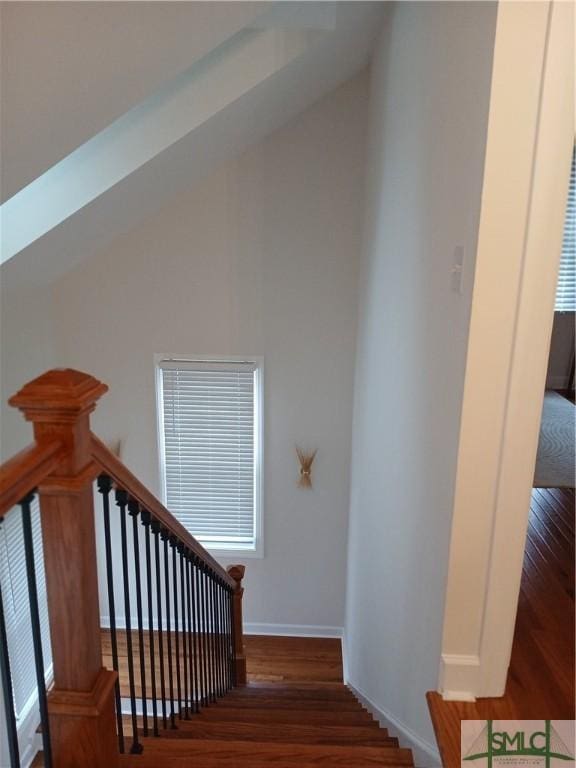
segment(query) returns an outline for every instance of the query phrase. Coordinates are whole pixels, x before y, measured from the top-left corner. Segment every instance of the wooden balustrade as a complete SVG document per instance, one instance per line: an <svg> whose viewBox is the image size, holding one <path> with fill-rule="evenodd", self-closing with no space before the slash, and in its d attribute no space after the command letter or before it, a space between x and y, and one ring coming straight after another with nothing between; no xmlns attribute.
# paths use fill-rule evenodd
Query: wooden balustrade
<svg viewBox="0 0 576 768"><path fill-rule="evenodd" d="M89 416L98 400L107 390L107 386L85 373L67 369L49 371L26 385L8 401L33 423L35 444L0 467L0 517L32 489L38 488L40 505L54 676L54 683L48 695L53 764L57 768L113 768L119 764L114 698L115 672L103 668L101 643L93 500L93 480L103 471L117 482L167 529L205 562L233 589L236 685L247 682L242 630L242 603L244 566L234 566L225 571L163 506L90 431Z"/></svg>
<svg viewBox="0 0 576 768"><path fill-rule="evenodd" d="M198 556L207 564L232 588L236 590L236 582L228 573L174 517L169 511L122 463L107 447L104 443L92 434L91 452L94 459L104 473L108 475L121 487L129 490L130 496L151 513L153 517L157 520L183 543L187 547Z"/></svg>

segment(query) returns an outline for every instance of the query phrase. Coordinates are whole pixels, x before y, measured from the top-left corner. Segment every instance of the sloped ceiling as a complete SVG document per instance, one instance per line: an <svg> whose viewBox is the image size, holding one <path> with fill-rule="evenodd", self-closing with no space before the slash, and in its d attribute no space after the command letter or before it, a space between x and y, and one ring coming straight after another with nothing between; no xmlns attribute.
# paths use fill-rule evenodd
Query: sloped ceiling
<svg viewBox="0 0 576 768"><path fill-rule="evenodd" d="M266 2L2 2L0 6L0 68L1 76L0 145L2 160L0 188L2 202L8 198L160 87L264 12L270 4Z"/></svg>
<svg viewBox="0 0 576 768"><path fill-rule="evenodd" d="M1 268L4 274L44 283L53 280L101 248L200 179L215 166L258 141L356 73L367 63L373 41L383 22L384 4L371 2L254 4L230 3L243 6L243 13L219 27L215 16L201 25L202 8L213 9L221 3L147 3L158 13L168 4L175 26L177 17L183 25L182 5L195 17L194 29L211 29L190 50L195 62L188 72L205 72L206 48L221 50L223 40L236 39L239 25L257 35L306 29L305 46L299 36L295 49L292 36L273 38L279 47L277 69L230 98L216 111L208 112L202 121L191 119L189 132L185 130L129 168L68 213L43 228ZM53 198L58 196L58 180L70 172L70 157L80 157L99 166L100 157L91 150L102 145L98 138L120 127L139 125L132 117L140 115L143 104L173 100L172 82L166 74L182 68L186 58L183 52L171 55L172 43L166 21L163 46L169 50L163 59L160 44L152 57L163 74L161 78L150 63L140 42L145 22L139 17L141 33L130 43L144 62L138 77L133 66L127 66L129 75L137 83L126 85L120 58L130 56L117 45L117 70L103 66L101 80L109 83L112 97L100 83L98 88L102 93L100 110L94 109L79 127L69 125L75 116L74 97L80 77L66 79L68 100L59 95L62 109L43 112L42 101L35 88L38 122L55 126L66 135L53 142L50 135L35 128L42 146L26 170L45 168L48 158L60 157L65 145L75 150L3 205L0 212L9 211L35 187L43 188L47 179L55 182ZM50 197L30 198L30 213L41 218L50 207ZM125 6L144 6L140 3L87 3L107 11L116 6L133 20L133 11ZM113 155L103 155L101 166L115 169L117 163ZM31 139L31 133L13 144L17 155ZM155 133L148 128L140 138L136 133L135 141L146 141ZM59 11L65 15L66 8L86 3L57 3ZM109 126L110 115L125 107L129 108ZM107 45L102 38L90 49L95 53ZM148 103L140 97L149 87ZM103 122L108 127L97 132Z"/></svg>

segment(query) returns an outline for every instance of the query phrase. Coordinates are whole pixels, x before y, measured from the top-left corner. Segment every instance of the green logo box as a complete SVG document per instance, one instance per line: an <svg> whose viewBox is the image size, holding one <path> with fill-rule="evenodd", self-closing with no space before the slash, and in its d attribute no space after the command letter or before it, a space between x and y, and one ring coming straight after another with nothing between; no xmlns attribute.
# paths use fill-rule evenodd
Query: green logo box
<svg viewBox="0 0 576 768"><path fill-rule="evenodd" d="M575 720L461 720L461 768L561 768L568 768L576 766L574 754L575 734Z"/></svg>

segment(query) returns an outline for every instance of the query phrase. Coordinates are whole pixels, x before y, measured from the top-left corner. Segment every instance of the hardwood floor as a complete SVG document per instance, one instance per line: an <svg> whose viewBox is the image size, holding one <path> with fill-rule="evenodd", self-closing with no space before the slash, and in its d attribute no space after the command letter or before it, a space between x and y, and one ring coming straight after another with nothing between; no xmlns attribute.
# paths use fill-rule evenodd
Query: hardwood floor
<svg viewBox="0 0 576 768"><path fill-rule="evenodd" d="M574 677L575 673L574 594L574 520L575 492L570 489L533 489L515 633L505 697L480 699L474 703L446 702L435 692L428 694L428 701L445 768L458 768L460 764L460 720L465 719L575 719Z"/></svg>
<svg viewBox="0 0 576 768"><path fill-rule="evenodd" d="M289 682L342 683L343 679L341 644L339 639L285 637L257 636L245 636L245 645L247 660L247 672L249 681ZM129 697L126 633L121 629L117 634L121 688ZM103 665L112 670L112 655L109 629L101 629L101 638L103 653ZM138 657L138 634L132 631L132 642L136 657L135 671L135 686L137 698L141 693ZM149 638L146 632L144 637L146 678L150 681ZM156 652L156 679L159 680L160 663ZM167 656L165 652L164 661L164 670L167 681L168 675ZM183 677L183 661L180 671ZM156 650L159 645L156 639Z"/></svg>
<svg viewBox="0 0 576 768"><path fill-rule="evenodd" d="M336 639L254 636L245 636L248 679L252 681L266 680L270 681L331 682L341 683L343 679L341 643Z"/></svg>

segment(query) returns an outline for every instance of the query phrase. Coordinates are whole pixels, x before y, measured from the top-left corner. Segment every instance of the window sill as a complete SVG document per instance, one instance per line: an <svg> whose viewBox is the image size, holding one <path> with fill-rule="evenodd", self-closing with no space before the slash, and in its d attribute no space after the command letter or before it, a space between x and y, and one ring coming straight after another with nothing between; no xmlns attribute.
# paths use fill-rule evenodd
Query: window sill
<svg viewBox="0 0 576 768"><path fill-rule="evenodd" d="M229 560L256 559L263 559L264 557L263 549L260 545L254 548L244 549L239 548L235 549L214 548L203 544L206 550L218 561L220 558Z"/></svg>

